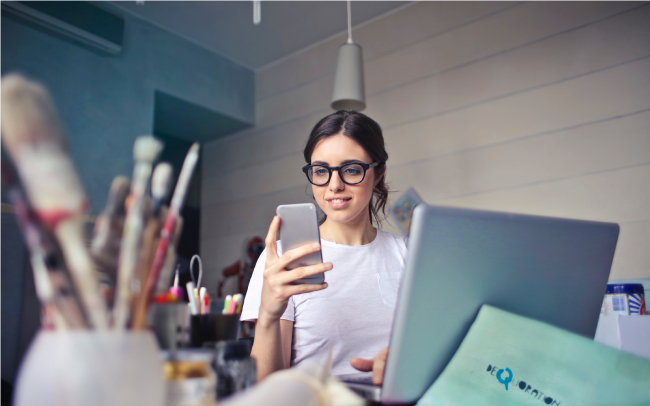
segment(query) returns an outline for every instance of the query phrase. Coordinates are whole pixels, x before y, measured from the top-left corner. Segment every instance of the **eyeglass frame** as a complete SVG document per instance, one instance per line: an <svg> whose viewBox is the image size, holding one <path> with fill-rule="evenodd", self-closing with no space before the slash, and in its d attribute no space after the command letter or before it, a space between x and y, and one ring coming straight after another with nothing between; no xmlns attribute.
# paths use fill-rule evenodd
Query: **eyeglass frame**
<svg viewBox="0 0 650 406"><path fill-rule="evenodd" d="M384 163L378 161L373 163L368 164L361 162L352 162L341 165L337 167L331 167L326 165L320 164L309 164L304 166L302 170L311 184L317 186L325 186L331 181L332 173L335 170L339 171L339 177L343 183L350 185L356 185L361 183L365 178L366 173L368 169L375 167ZM340 176L340 169L351 165L360 165L363 169L363 177L359 182L353 183L346 182L343 177ZM329 173L328 179L325 183L321 184L315 184L309 177L309 169L316 166L322 167L327 169Z"/></svg>

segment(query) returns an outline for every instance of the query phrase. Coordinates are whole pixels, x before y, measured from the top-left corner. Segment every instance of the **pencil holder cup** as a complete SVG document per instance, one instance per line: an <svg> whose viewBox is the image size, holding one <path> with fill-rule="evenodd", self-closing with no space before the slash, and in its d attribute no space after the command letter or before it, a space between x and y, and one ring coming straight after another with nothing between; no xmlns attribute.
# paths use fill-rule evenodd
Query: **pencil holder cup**
<svg viewBox="0 0 650 406"><path fill-rule="evenodd" d="M210 313L212 314L192 315L190 320L191 342L191 347L202 347L204 343L211 343L226 340L234 340L238 338L240 327L239 314L227 315L216 313Z"/></svg>
<svg viewBox="0 0 650 406"><path fill-rule="evenodd" d="M166 304L153 304L149 313L149 325L153 330L156 336L160 348L172 350L179 348L189 347L190 342L190 313L187 303L170 303Z"/></svg>
<svg viewBox="0 0 650 406"><path fill-rule="evenodd" d="M159 406L164 404L164 385L162 365L156 340L151 332L95 331L63 332L41 331L36 336L21 366L14 396L14 406L42 405L55 406L109 406L118 405Z"/></svg>

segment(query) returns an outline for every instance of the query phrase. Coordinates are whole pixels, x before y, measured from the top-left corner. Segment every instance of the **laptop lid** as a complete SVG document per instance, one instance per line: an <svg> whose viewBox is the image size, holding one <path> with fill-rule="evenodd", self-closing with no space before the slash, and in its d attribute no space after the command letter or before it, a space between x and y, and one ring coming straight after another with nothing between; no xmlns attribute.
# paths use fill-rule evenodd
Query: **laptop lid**
<svg viewBox="0 0 650 406"><path fill-rule="evenodd" d="M481 305L487 304L521 315L545 322L590 338L594 336L612 262L619 231L618 224L431 206L419 204L414 211L409 241L409 250L395 315L381 398L384 403L410 403L416 401L437 378L454 354L475 318Z"/></svg>

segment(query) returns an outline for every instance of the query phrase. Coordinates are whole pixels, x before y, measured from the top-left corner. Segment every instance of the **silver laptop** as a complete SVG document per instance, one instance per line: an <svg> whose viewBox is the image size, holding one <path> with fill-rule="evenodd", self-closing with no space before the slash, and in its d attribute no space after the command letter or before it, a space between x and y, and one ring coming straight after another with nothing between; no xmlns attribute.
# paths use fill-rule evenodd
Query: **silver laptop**
<svg viewBox="0 0 650 406"><path fill-rule="evenodd" d="M437 378L455 353L482 305L487 304L524 316L539 320L590 338L594 337L619 232L618 224L431 206L420 204L414 211L409 242L409 250L394 319L383 386L372 386L369 373L342 377L351 389L372 400L388 404L406 404L416 402Z"/></svg>

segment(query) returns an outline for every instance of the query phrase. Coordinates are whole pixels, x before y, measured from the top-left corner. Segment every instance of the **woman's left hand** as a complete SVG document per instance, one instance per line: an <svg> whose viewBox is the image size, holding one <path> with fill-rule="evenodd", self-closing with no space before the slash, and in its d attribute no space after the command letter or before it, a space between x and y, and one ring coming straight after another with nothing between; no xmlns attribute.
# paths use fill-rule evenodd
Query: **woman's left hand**
<svg viewBox="0 0 650 406"><path fill-rule="evenodd" d="M365 372L373 371L372 380L373 384L377 385L381 385L383 383L383 379L385 367L389 349L386 348L382 350L372 359L352 358L350 361L351 366L356 369Z"/></svg>

